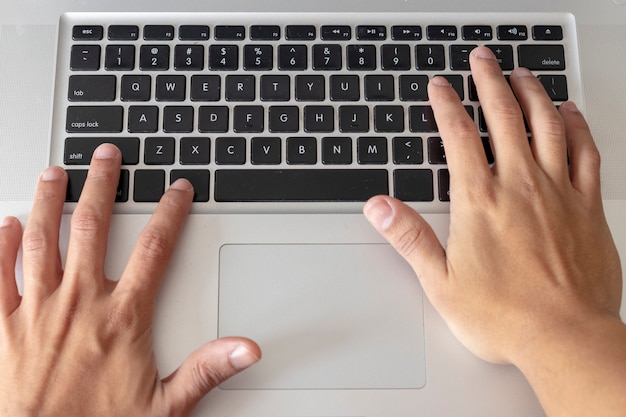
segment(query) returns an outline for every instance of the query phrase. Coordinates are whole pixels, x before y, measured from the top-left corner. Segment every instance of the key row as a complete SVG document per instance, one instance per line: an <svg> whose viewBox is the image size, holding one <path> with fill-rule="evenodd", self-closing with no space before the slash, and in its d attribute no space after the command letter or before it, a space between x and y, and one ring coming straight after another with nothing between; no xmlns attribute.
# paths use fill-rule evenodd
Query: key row
<svg viewBox="0 0 626 417"><path fill-rule="evenodd" d="M172 55L171 46L162 44L142 45L138 48L133 45L108 45L104 47L104 64L102 62L102 49L100 45L85 44L71 46L70 69L74 71L97 71L104 65L104 69L110 71L131 71L137 67L143 71L165 71L172 68L179 71L200 71L207 69L214 71L234 71L242 68L248 71L268 71L276 68L282 71L302 71L311 68L315 70L337 71L345 68L352 71L370 71L380 69L389 71L428 70L444 70L448 65L451 70L469 70L469 54L476 44L450 45L447 52L443 44L419 44L412 47L407 44L384 44L379 47L373 44L351 44L344 47L338 44L318 44L311 47L305 44L273 45L255 45L213 44L208 46L192 44L174 46ZM566 64L563 44L522 44L517 47L518 65L534 70L564 70ZM503 70L511 70L514 66L514 48L510 45L486 45L493 50Z"/></svg>
<svg viewBox="0 0 626 417"><path fill-rule="evenodd" d="M223 81L220 75L194 75L189 82L185 75L160 75L156 77L153 88L153 78L148 75L125 75L120 78L119 97L122 101L184 101L188 99L199 102L204 101L219 101L223 98L232 102L255 101L257 97L264 101L289 101L293 98L298 101L323 101L329 98L333 101L358 101L363 98L367 101L392 101L398 98L403 101L428 101L427 87L429 80L428 75L401 75L397 77L382 74L361 76L353 75L332 75L328 77L321 75L298 75L293 78L288 75L226 75ZM76 75L69 77L68 100L74 102L112 102L118 98L118 78L114 75ZM554 102L568 100L567 80L565 75L542 75L537 76ZM472 75L468 77L467 87L462 75L443 75L448 80L462 100L466 98L466 91L471 101L479 101Z"/></svg>
<svg viewBox="0 0 626 417"><path fill-rule="evenodd" d="M397 25L390 27L390 34L386 25L359 25L354 28L357 40L386 40L390 36L392 40L421 40L423 36L422 25ZM123 41L134 41L140 39L140 27L136 25L112 25L107 28L106 38L110 40ZM178 39L189 41L202 41L211 39L211 28L207 25L180 25L178 29ZM158 41L174 40L176 30L173 25L144 25L143 30L143 40ZM316 40L318 35L316 25L287 25L284 29L284 40ZM281 40L283 33L280 25L251 25L249 29L249 40ZM72 39L79 41L95 41L104 39L104 27L100 25L75 25L72 31ZM430 40L456 40L459 36L459 29L454 25L427 25L425 29L425 37ZM246 40L246 25L218 25L213 28L214 40ZM491 25L463 25L460 30L460 36L465 40L493 40L494 31ZM322 25L320 29L319 37L323 40L351 40L353 36L352 27L348 25ZM527 25L499 25L494 32L499 40L528 40L529 33ZM531 28L532 38L536 40L551 40L555 41L563 39L563 27L556 25L536 25Z"/></svg>
<svg viewBox="0 0 626 417"><path fill-rule="evenodd" d="M340 169L236 170L224 169L215 171L214 183L210 184L211 174L208 170L192 169L171 170L168 174L165 170L153 169L143 169L132 172L132 200L136 202L158 202L164 193L168 175L170 184L180 178L185 178L191 182L194 188L193 201L197 203L219 202L363 202L376 195L389 194L389 172L384 169ZM435 199L433 170L427 169L397 169L392 172L393 184L393 195L398 199L409 202L429 202ZM83 189L87 174L87 169L69 169L66 202L77 202ZM116 195L116 202L129 202L130 194L131 174L129 170L122 169ZM448 169L439 169L437 173L438 181L438 193L440 201L450 201ZM210 191L214 192L212 201Z"/></svg>
<svg viewBox="0 0 626 417"><path fill-rule="evenodd" d="M391 163L401 165L419 165L424 163L425 155L428 163L433 165L446 164L446 156L441 137L427 137L425 152L422 137L412 136L402 136L392 137L390 146L386 137L359 137L354 140L350 137L332 137L319 138L313 137L290 137L284 140L278 137L254 137L250 139L242 137L219 137L215 139L213 149L211 139L207 137L183 137L178 141L172 137L149 137L145 139L141 158L139 138L66 138L64 152L64 164L69 165L86 165L90 163L93 152L99 144L106 142L115 144L122 151L122 164L127 165L137 165L141 161L146 165L172 165L176 163L178 149L178 162L182 165L208 165L212 163L219 165L243 165L249 162L253 165L280 165L283 161L290 165L315 165L320 162L325 165L350 165L355 162L360 165L384 164ZM484 137L483 142L487 163L492 164L494 160L488 138Z"/></svg>
<svg viewBox="0 0 626 417"><path fill-rule="evenodd" d="M155 133L161 131L168 133L191 133L197 131L203 133L261 133L267 131L271 133L296 133L302 131L310 133L330 133L336 131L344 133L366 133L372 131L383 133L403 132L407 129L412 132L434 132L438 130L431 106L410 106L382 105L371 107L359 105L351 106L305 106L301 108L297 106L250 106L243 105L232 108L225 106L200 106L197 110L191 106L168 106L163 108L162 115L159 106L129 106L125 120L124 108L120 106L70 106L67 110L66 132L75 134L96 133L120 133L126 131L133 133ZM474 119L474 107L466 106L467 113ZM481 115L480 128L484 127Z"/></svg>

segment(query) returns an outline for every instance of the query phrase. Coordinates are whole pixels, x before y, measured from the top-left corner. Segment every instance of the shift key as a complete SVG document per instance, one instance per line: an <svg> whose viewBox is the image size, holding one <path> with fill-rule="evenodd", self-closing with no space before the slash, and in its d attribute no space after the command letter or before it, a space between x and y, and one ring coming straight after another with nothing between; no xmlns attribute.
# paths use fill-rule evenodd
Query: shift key
<svg viewBox="0 0 626 417"><path fill-rule="evenodd" d="M67 108L66 131L69 133L114 133L121 132L123 128L123 108L120 106L70 106Z"/></svg>

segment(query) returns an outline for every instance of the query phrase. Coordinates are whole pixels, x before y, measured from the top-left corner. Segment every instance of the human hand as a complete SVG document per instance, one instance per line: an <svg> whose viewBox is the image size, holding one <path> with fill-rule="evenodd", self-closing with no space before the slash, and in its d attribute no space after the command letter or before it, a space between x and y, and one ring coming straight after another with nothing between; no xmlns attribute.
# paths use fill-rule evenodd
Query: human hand
<svg viewBox="0 0 626 417"><path fill-rule="evenodd" d="M59 168L48 168L40 177L31 214L23 234L23 296L19 296L15 278L15 264L22 234L20 221L10 217L3 220L0 229L0 415L13 417L32 416L187 416L199 400L219 383L256 362L260 357L259 347L253 342L243 338L224 338L209 343L190 355L174 373L162 379L157 370L151 333L155 296L192 201L193 189L186 180L178 180L167 190L148 224L138 239L122 277L116 283L104 276L104 264L109 226L120 170L121 154L113 145L103 145L96 150L82 195L72 217L70 239L66 263L62 265L59 249L59 229L68 176Z"/></svg>
<svg viewBox="0 0 626 417"><path fill-rule="evenodd" d="M413 267L427 296L462 343L479 356L490 361L514 363L526 374L547 410L567 392L568 397L587 398L596 387L588 381L597 380L623 391L594 410L593 415L602 415L599 408L618 404L625 410L626 337L619 316L622 289L620 260L603 213L599 176L600 157L584 119L572 103L565 103L557 110L536 78L526 69L515 70L510 77L511 91L492 53L486 48L477 48L470 55L472 72L487 123L495 160L492 169L488 165L478 131L445 78L434 78L429 85L428 92L446 152L450 176L450 231L446 249L442 247L429 225L409 207L390 197L376 196L365 205L364 212L372 224ZM523 115L531 128L532 140L529 146ZM586 408L581 407L565 415L576 415ZM601 345L599 349L588 344L592 340ZM599 363L600 355L607 356L608 361ZM574 383L557 379L571 378Z"/></svg>

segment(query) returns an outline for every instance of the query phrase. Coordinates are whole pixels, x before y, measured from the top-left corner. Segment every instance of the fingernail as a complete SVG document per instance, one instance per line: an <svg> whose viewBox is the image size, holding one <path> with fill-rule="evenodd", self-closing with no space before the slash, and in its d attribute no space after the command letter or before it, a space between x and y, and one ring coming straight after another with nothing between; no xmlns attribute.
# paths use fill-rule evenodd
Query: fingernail
<svg viewBox="0 0 626 417"><path fill-rule="evenodd" d="M49 167L43 171L40 177L42 181L52 181L57 180L63 177L65 174L64 170L58 167L54 166L53 167Z"/></svg>
<svg viewBox="0 0 626 417"><path fill-rule="evenodd" d="M530 70L524 67L519 67L512 72L511 75L517 77L534 77L534 76Z"/></svg>
<svg viewBox="0 0 626 417"><path fill-rule="evenodd" d="M496 60L496 58L492 51L488 48L484 47L476 47L472 52L472 53L475 57L485 59Z"/></svg>
<svg viewBox="0 0 626 417"><path fill-rule="evenodd" d="M431 79L430 83L435 84L433 85L444 87L448 87L450 86L450 82L444 77L440 76L437 76L432 79Z"/></svg>
<svg viewBox="0 0 626 417"><path fill-rule="evenodd" d="M10 216L9 216L2 218L2 220L0 222L0 228L10 227L11 226L15 223L16 219L17 218Z"/></svg>
<svg viewBox="0 0 626 417"><path fill-rule="evenodd" d="M394 213L392 208L385 198L377 198L367 202L363 210L364 214L370 223L378 230L385 231L393 221Z"/></svg>
<svg viewBox="0 0 626 417"><path fill-rule="evenodd" d="M570 101L566 102L565 102L559 107L567 111L577 113L579 112L579 110L576 105L576 104Z"/></svg>
<svg viewBox="0 0 626 417"><path fill-rule="evenodd" d="M119 153L118 148L113 145L109 144L101 144L94 152L93 157L99 159L112 159L116 157Z"/></svg>
<svg viewBox="0 0 626 417"><path fill-rule="evenodd" d="M231 364L234 368L238 370L242 370L247 368L255 363L259 361L260 358L246 347L245 345L241 344L232 351L229 356L229 360Z"/></svg>
<svg viewBox="0 0 626 417"><path fill-rule="evenodd" d="M183 191L192 191L193 187L191 183L187 180L182 178L180 178L170 185L171 189Z"/></svg>

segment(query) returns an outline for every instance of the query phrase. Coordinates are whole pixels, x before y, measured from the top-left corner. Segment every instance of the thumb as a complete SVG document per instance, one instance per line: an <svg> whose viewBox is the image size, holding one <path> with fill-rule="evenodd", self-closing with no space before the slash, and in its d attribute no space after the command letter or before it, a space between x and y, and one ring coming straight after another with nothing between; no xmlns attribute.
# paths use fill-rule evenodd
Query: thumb
<svg viewBox="0 0 626 417"><path fill-rule="evenodd" d="M206 394L221 383L257 362L261 357L261 351L257 344L249 339L230 337L216 340L205 345L191 354L176 371L163 380L163 394L165 403L170 410L170 415L187 415Z"/></svg>
<svg viewBox="0 0 626 417"><path fill-rule="evenodd" d="M413 268L426 292L430 292L428 282L435 278L445 277L447 268L446 263L446 253L430 225L414 210L397 199L387 196L377 196L370 199L364 207L363 212L370 223Z"/></svg>

